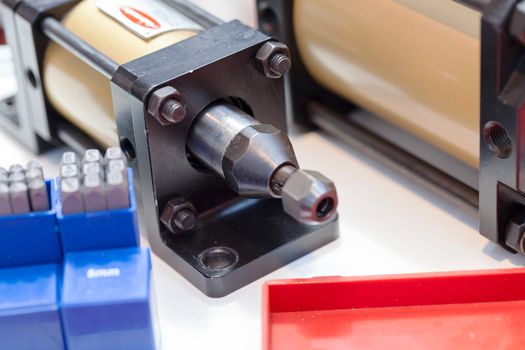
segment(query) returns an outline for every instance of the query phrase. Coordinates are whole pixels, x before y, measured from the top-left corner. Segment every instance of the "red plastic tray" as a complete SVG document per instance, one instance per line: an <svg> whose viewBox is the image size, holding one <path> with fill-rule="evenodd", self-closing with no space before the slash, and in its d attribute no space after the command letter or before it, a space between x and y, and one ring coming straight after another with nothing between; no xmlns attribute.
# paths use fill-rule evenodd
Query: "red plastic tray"
<svg viewBox="0 0 525 350"><path fill-rule="evenodd" d="M444 273L346 278L338 277L266 282L263 293L263 350L325 349L329 350L346 349L422 349L426 350L441 349L525 349L525 268L514 269Z"/></svg>

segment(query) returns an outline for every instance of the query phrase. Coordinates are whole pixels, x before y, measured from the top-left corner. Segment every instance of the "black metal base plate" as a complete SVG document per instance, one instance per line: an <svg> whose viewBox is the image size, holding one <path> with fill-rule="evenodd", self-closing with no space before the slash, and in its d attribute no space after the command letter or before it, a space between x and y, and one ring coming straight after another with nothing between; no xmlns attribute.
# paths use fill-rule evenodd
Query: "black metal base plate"
<svg viewBox="0 0 525 350"><path fill-rule="evenodd" d="M199 228L192 233L175 236L166 232L162 233L164 243L171 249L173 256L163 258L175 269L205 294L211 297L222 297L246 285L304 255L336 239L339 235L337 217L326 223L319 225L307 225L299 223L284 213L279 200L255 200L243 199L229 204L217 211L199 217ZM168 251L163 249L164 254Z"/></svg>

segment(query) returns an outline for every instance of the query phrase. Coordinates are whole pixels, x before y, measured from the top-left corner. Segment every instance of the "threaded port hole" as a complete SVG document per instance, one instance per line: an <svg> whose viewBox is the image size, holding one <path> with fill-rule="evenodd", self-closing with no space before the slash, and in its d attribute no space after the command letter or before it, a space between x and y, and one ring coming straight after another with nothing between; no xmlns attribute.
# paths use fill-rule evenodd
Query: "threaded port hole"
<svg viewBox="0 0 525 350"><path fill-rule="evenodd" d="M279 27L277 14L268 2L265 1L260 3L259 8L259 23L261 30L267 34L272 35L278 33Z"/></svg>
<svg viewBox="0 0 525 350"><path fill-rule="evenodd" d="M326 217L333 211L335 204L333 198L324 198L324 199L320 201L316 209L316 214L319 219L322 219Z"/></svg>
<svg viewBox="0 0 525 350"><path fill-rule="evenodd" d="M32 87L37 89L38 83L37 79L34 73L31 69L27 69L26 71L26 75L27 79Z"/></svg>
<svg viewBox="0 0 525 350"><path fill-rule="evenodd" d="M134 161L136 157L136 154L135 149L131 141L127 138L121 138L120 141L120 147L122 151L128 160L130 162Z"/></svg>
<svg viewBox="0 0 525 350"><path fill-rule="evenodd" d="M207 249L200 253L198 259L201 266L207 270L218 271L224 271L228 270L232 268L237 264L238 260L238 255L236 251L231 248L227 247L214 247Z"/></svg>
<svg viewBox="0 0 525 350"><path fill-rule="evenodd" d="M486 123L483 130L484 139L485 143L489 146L490 150L499 158L508 158L512 150L512 140L509 135L506 129L500 123L493 121Z"/></svg>

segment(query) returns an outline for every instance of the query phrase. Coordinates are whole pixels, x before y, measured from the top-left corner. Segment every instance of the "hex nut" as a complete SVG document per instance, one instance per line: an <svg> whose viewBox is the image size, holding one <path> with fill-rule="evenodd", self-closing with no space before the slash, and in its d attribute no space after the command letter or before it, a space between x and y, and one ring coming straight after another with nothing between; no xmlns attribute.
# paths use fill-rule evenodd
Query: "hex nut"
<svg viewBox="0 0 525 350"><path fill-rule="evenodd" d="M514 215L507 224L505 234L505 244L509 247L525 255L524 243L525 221L525 211L521 211Z"/></svg>
<svg viewBox="0 0 525 350"><path fill-rule="evenodd" d="M224 155L222 166L225 178L229 186L241 195L249 197L260 197L263 193L267 193L269 197L276 197L270 187L270 179L275 170L275 165L290 164L298 166L291 142L284 132L269 124L258 124L246 128L234 138L228 147ZM272 155L271 162L265 157L260 157L260 149L265 149L267 153ZM266 188L260 188L259 185L266 183Z"/></svg>
<svg viewBox="0 0 525 350"><path fill-rule="evenodd" d="M290 51L286 45L282 43L274 41L269 41L264 44L259 50L256 55L256 65L257 69L267 77L274 79L281 78L283 74L287 73L291 67ZM280 63L282 65L279 73L274 69L272 69L272 64L276 63ZM286 62L282 62L284 58L288 58ZM282 59L272 60L275 58L280 58ZM280 54L282 56L275 57Z"/></svg>
<svg viewBox="0 0 525 350"><path fill-rule="evenodd" d="M149 115L156 119L162 126L166 126L174 124L179 122L185 117L184 101L182 96L178 90L170 86L165 86L165 87L155 90L152 94L149 100L147 111ZM164 113L163 113L165 105L170 101L178 102L184 110L179 110L176 118L171 118Z"/></svg>
<svg viewBox="0 0 525 350"><path fill-rule="evenodd" d="M509 29L510 33L518 40L523 44L525 44L525 1L521 1L516 5L513 13L511 19Z"/></svg>
<svg viewBox="0 0 525 350"><path fill-rule="evenodd" d="M164 207L160 216L160 220L171 233L177 234L183 231L179 228L178 228L175 222L178 213L183 212L185 213L190 212L194 214L196 210L192 203L183 197L178 197L167 202Z"/></svg>
<svg viewBox="0 0 525 350"><path fill-rule="evenodd" d="M323 222L329 220L336 213L338 201L337 193L334 182L329 179L320 173L315 171L296 170L286 181L282 190L282 202L284 211L298 221L309 224L313 224Z"/></svg>

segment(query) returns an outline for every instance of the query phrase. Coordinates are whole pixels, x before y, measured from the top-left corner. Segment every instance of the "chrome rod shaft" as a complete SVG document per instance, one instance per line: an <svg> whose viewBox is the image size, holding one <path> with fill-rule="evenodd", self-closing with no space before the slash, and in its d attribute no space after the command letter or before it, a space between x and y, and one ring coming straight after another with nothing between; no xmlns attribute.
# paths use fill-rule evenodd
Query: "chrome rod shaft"
<svg viewBox="0 0 525 350"><path fill-rule="evenodd" d="M42 30L47 37L59 45L73 54L87 64L109 79L111 79L113 75L119 67L119 64L71 32L60 23L59 21L52 17L47 17L42 22Z"/></svg>

